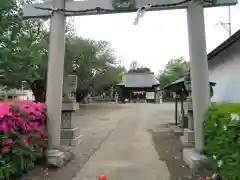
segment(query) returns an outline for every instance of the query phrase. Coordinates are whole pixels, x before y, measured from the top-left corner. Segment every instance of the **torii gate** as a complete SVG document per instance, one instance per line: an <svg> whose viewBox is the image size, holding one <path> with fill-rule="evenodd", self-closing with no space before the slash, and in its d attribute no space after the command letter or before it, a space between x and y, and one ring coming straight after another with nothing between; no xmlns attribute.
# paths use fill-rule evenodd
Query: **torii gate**
<svg viewBox="0 0 240 180"><path fill-rule="evenodd" d="M25 19L26 18L51 18L50 44L48 68L46 102L48 110L48 115L51 120L49 122L49 132L51 136L52 144L55 148L60 145L60 129L61 119L62 97L63 76L64 68L65 40L65 20L66 16L94 15L100 14L121 13L141 11L145 9L151 11L157 10L180 9L186 8L187 10L188 33L189 41L190 62L192 83L192 91L194 115L195 142L195 148L198 152L202 149L203 143L203 116L210 103L209 84L208 69L204 18L203 7L214 7L221 6L236 5L238 0L84 0L80 1L68 0L45 0L45 2L40 4L24 4L23 9Z"/></svg>

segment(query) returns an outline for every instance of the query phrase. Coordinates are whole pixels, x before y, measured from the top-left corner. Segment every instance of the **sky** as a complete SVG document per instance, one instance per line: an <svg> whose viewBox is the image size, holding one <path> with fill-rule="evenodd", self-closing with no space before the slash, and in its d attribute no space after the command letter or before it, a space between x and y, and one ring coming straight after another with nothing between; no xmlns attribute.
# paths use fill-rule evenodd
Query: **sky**
<svg viewBox="0 0 240 180"><path fill-rule="evenodd" d="M143 18L139 22L137 26L132 25L137 13L114 14L108 15L83 16L75 17L74 21L77 34L82 37L98 40L105 40L109 42L116 51L116 55L124 66L128 68L132 60L136 60L141 66L146 66L156 73L160 70L164 70L164 66L170 59L182 57L189 61L188 38L187 21L186 10L167 10L165 11L146 12ZM217 25L220 21L224 22L228 22L228 7L218 7L216 8L207 8L204 10L207 47L207 52L209 53L230 36L228 33L221 25ZM240 5L230 7L231 9L232 33L236 32L240 27Z"/></svg>

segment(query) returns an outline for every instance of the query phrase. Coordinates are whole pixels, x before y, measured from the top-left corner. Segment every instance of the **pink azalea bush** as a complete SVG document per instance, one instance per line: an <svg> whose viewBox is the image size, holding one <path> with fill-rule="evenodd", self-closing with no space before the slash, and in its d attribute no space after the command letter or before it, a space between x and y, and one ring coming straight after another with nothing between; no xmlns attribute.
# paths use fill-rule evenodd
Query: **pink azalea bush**
<svg viewBox="0 0 240 180"><path fill-rule="evenodd" d="M35 160L36 160L36 153L38 156L42 156L45 148L45 143L44 139L46 134L46 108L45 104L32 102L33 101L17 101L15 102L1 102L0 105L0 150L1 152L0 157L0 177L4 177L6 179L13 176L14 172L12 170L16 166L15 172L18 172L19 168L23 171L27 169L27 167L18 167L19 165L23 165L23 161L26 161L25 165L27 166ZM14 167L7 169L1 169L5 167L10 167ZM12 171L7 173L7 170L10 170Z"/></svg>
<svg viewBox="0 0 240 180"><path fill-rule="evenodd" d="M46 117L45 113L46 107L45 105L41 103L37 103L30 101L17 101L15 102L6 102L0 103L0 129L1 137L5 136L4 135L14 131L17 133L21 134L24 143L27 145L31 143L30 134L36 137L39 141L39 146L41 150L43 150L44 140L44 135L46 126ZM7 151L8 144L9 145L12 141L11 136L10 136L5 139L2 139L1 146L1 151L3 152Z"/></svg>

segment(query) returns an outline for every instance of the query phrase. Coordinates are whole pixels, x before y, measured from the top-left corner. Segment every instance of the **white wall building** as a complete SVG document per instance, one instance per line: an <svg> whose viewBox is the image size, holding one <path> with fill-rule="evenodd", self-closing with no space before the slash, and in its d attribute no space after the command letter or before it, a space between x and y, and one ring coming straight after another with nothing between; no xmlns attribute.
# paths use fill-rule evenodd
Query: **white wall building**
<svg viewBox="0 0 240 180"><path fill-rule="evenodd" d="M5 91L1 89L0 90L0 97L2 97L2 99L6 99L7 100L11 99L18 100L33 100L34 102L35 98L32 91L30 90L23 90L13 89L6 91Z"/></svg>
<svg viewBox="0 0 240 180"><path fill-rule="evenodd" d="M211 100L213 102L240 102L240 30L233 35L208 54L209 81L217 84L212 88L214 93ZM184 77L180 77L180 78L165 87L165 89L171 89L175 85L180 83L184 81Z"/></svg>
<svg viewBox="0 0 240 180"><path fill-rule="evenodd" d="M213 97L211 98L212 102L240 102L240 30L239 30L210 53L208 54L209 74L209 80L216 83L215 87L213 87L214 93Z"/></svg>

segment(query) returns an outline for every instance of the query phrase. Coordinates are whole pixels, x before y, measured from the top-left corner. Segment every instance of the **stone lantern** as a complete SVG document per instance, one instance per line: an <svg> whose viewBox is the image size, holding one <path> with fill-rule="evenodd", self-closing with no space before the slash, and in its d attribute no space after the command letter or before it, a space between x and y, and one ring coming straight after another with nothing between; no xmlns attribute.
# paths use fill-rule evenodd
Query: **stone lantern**
<svg viewBox="0 0 240 180"><path fill-rule="evenodd" d="M193 115L192 100L192 93L191 80L190 69L187 74L184 77L184 85L188 95L187 100L186 98L185 108L184 108L186 113L188 117L188 128L192 130L194 129L193 122Z"/></svg>
<svg viewBox="0 0 240 180"><path fill-rule="evenodd" d="M73 121L74 114L77 109L79 108L79 104L76 101L77 78L77 76L75 75L65 75L64 77L63 90L63 98L61 123L61 145L70 146L77 146L81 141L80 129L79 128L74 126Z"/></svg>
<svg viewBox="0 0 240 180"><path fill-rule="evenodd" d="M185 73L184 80L184 85L187 91L190 92L191 92L192 88L191 87L191 80L190 69L186 75Z"/></svg>
<svg viewBox="0 0 240 180"><path fill-rule="evenodd" d="M193 116L192 99L192 93L191 80L190 69L187 74L184 77L184 85L186 92L187 90L187 95L188 95L186 100L184 104L184 110L188 120L188 125L187 123L188 128L185 128L183 132L183 136L181 138L181 142L182 140L183 144L190 144L194 143L194 125Z"/></svg>
<svg viewBox="0 0 240 180"><path fill-rule="evenodd" d="M194 143L195 140L194 135L194 122L193 115L192 98L192 91L191 82L190 69L187 74L184 77L184 88L187 93L187 98L184 104L184 109L185 113L187 116L188 122L187 124L188 128L185 128L183 132L183 136L181 138L181 142L182 140L183 144L187 144L188 145ZM210 95L212 98L213 94L213 87L216 83L211 82L210 85Z"/></svg>

